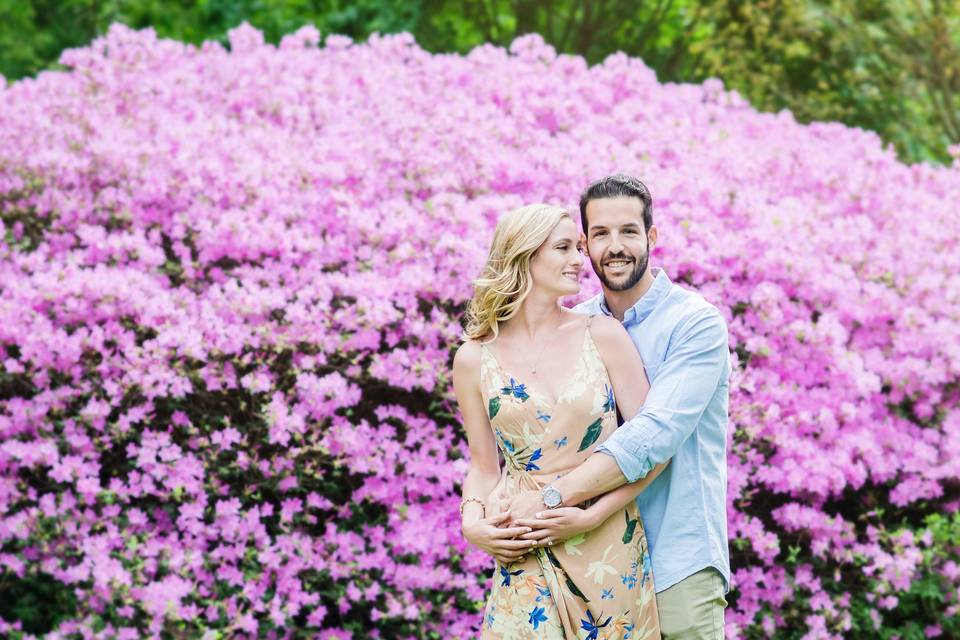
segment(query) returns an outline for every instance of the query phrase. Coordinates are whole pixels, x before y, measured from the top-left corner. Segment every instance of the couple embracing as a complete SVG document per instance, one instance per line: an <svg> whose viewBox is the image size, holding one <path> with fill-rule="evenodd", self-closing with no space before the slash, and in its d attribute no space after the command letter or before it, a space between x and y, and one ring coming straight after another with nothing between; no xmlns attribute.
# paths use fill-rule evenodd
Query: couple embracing
<svg viewBox="0 0 960 640"><path fill-rule="evenodd" d="M717 309L698 295L673 284L663 270L650 268L649 256L658 239L648 188L635 178L616 174L590 185L580 197L581 232L567 210L547 205L523 206L500 219L489 255L468 310L465 340L454 358L453 379L472 458L463 486L462 529L467 540L496 559L496 569L482 624L483 639L580 639L722 638L729 574L726 520L726 444L729 356L726 324ZM602 284L603 293L571 310L561 307L561 299L578 293L585 252Z"/></svg>

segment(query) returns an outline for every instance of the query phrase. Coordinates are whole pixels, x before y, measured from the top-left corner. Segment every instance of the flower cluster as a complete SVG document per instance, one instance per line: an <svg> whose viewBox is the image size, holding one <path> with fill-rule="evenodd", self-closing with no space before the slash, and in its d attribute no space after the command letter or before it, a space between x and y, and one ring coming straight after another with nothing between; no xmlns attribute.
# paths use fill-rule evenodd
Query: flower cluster
<svg viewBox="0 0 960 640"><path fill-rule="evenodd" d="M405 35L373 38L363 46L304 27L273 47L248 25L232 31L228 48L210 42L198 48L117 26L88 47L64 52L61 70L0 87L0 633L28 637L303 637L340 638L473 637L493 561L464 544L456 505L467 452L451 395L449 368L464 309L499 215L523 203L545 201L572 206L588 181L619 170L638 175L652 187L662 240L653 262L718 306L729 323L735 366L731 389L729 517L734 577L727 620L729 636L872 637L884 628L948 635L958 629L960 497L960 167L904 166L875 134L830 123L799 125L788 113L760 114L716 80L699 85L661 84L642 61L619 54L592 68L528 35L505 49L484 45L465 56L428 54ZM584 296L598 290L587 274Z"/></svg>

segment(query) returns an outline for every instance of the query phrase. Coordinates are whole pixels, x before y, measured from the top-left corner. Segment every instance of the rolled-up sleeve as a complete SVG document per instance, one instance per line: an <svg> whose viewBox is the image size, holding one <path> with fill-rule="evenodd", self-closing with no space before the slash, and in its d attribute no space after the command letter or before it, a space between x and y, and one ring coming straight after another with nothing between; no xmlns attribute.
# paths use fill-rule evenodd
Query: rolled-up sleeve
<svg viewBox="0 0 960 640"><path fill-rule="evenodd" d="M704 411L715 394L720 380L729 367L728 335L726 325L719 312L711 308L691 318L674 336L666 357L658 369L644 404L639 413L619 427L597 450L612 456L629 482L643 478L655 465L670 460L695 429Z"/></svg>

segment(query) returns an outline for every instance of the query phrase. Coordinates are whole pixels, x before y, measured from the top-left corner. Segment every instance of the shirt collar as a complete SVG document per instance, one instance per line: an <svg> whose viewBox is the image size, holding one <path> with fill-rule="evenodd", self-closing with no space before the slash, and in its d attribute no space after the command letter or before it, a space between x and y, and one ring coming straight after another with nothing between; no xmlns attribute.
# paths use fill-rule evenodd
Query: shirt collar
<svg viewBox="0 0 960 640"><path fill-rule="evenodd" d="M669 291L672 283L663 268L652 268L655 278L649 290L630 308L624 314L623 325L643 322L656 307ZM599 306L602 313L609 316L612 314L608 307L604 296L600 294Z"/></svg>

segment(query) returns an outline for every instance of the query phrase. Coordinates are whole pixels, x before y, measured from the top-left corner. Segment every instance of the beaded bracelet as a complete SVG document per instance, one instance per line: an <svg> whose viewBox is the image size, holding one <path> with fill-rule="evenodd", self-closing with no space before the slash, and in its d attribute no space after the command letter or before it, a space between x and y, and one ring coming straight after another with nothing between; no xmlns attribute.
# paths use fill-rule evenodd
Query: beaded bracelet
<svg viewBox="0 0 960 640"><path fill-rule="evenodd" d="M484 501L477 497L470 496L462 499L460 503L459 509L461 517L463 516L464 507L467 503L474 502L479 504L484 511L484 518L485 516L485 505Z"/></svg>

